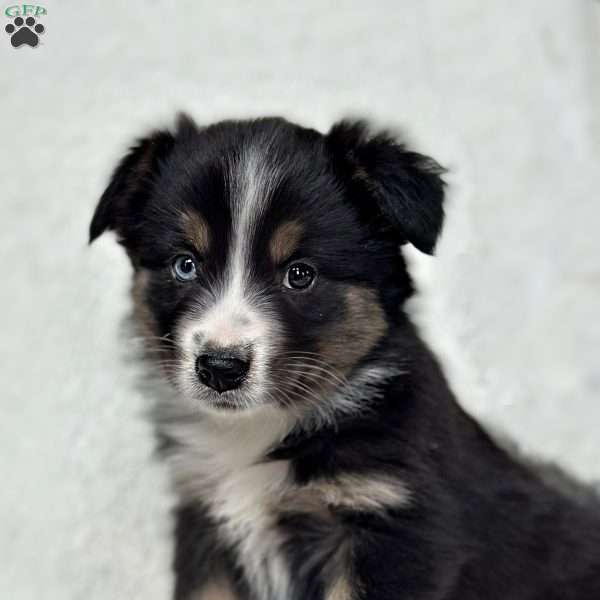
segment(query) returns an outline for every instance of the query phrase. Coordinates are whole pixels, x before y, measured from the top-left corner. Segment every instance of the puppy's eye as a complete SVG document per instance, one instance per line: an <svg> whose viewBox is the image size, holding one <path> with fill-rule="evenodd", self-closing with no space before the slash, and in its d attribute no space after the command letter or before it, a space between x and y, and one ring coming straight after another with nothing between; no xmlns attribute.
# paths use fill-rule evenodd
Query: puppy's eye
<svg viewBox="0 0 600 600"><path fill-rule="evenodd" d="M296 290L303 290L309 288L316 278L316 271L314 267L306 263L300 262L294 262L288 269L284 278L284 282L285 287Z"/></svg>
<svg viewBox="0 0 600 600"><path fill-rule="evenodd" d="M177 280L184 282L188 282L197 278L197 269L195 261L192 256L186 254L176 256L172 263L172 271Z"/></svg>

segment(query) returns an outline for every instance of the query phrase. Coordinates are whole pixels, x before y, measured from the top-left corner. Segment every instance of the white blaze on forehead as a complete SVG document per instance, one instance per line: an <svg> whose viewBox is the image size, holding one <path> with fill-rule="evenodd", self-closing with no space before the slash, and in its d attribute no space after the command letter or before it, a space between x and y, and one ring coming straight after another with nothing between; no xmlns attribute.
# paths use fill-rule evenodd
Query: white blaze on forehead
<svg viewBox="0 0 600 600"><path fill-rule="evenodd" d="M277 326L261 293L261 287L253 279L253 270L251 252L253 239L260 234L259 227L273 192L280 179L280 172L267 161L268 143L246 147L237 160L230 162L227 174L231 209L231 233L224 274L210 291L210 300L198 305L197 310L181 325L180 334L184 348L192 355L206 345L225 348L243 345L252 345L255 367L251 379L260 380L264 374Z"/></svg>
<svg viewBox="0 0 600 600"><path fill-rule="evenodd" d="M249 280L248 275L251 270L251 255L252 241L258 233L259 226L267 207L271 195L279 180L278 170L267 164L266 151L258 148L249 148L242 156L238 164L231 167L234 172L230 174L232 215L232 248L229 264L229 284L232 290L243 290L249 287Z"/></svg>
<svg viewBox="0 0 600 600"><path fill-rule="evenodd" d="M223 346L234 345L254 340L269 333L270 327L265 314L260 309L260 290L252 280L253 271L251 257L252 241L259 233L258 229L273 190L279 179L277 171L268 165L265 157L266 151L256 147L249 147L243 153L239 160L230 166L229 178L232 221L231 246L229 250L225 275L215 303L202 320L206 341Z"/></svg>

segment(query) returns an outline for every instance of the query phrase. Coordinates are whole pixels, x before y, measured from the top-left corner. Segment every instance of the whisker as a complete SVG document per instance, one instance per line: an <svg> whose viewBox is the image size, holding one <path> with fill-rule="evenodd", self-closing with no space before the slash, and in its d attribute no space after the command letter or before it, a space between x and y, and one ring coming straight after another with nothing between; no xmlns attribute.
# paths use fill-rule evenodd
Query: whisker
<svg viewBox="0 0 600 600"><path fill-rule="evenodd" d="M306 384L316 385L323 392L332 387L341 387L347 385L344 383L340 383L336 380L319 373L312 373L308 371L305 371L294 369L284 371L286 375L292 374L297 377L296 381L302 381Z"/></svg>
<svg viewBox="0 0 600 600"><path fill-rule="evenodd" d="M286 386L291 387L302 392L305 396L301 396L304 397L309 400L315 401L316 405L320 405L324 399L316 393L313 389L297 380L284 382Z"/></svg>
<svg viewBox="0 0 600 600"><path fill-rule="evenodd" d="M302 363L309 361L311 364L314 363L322 367L335 374L341 378L346 379L344 375L331 365L322 359L315 358L310 356L303 356L292 354L287 355L287 360L298 360L304 362ZM286 355L286 353L283 354Z"/></svg>
<svg viewBox="0 0 600 600"><path fill-rule="evenodd" d="M302 363L287 363L286 366L293 367L299 367L310 370L317 371L325 374L337 381L342 385L346 385L348 382L348 378L343 378L339 376L335 373L324 367L320 365L314 365Z"/></svg>
<svg viewBox="0 0 600 600"><path fill-rule="evenodd" d="M265 393L272 402L276 404L280 403L287 409L291 411L297 419L301 419L301 415L292 399L282 390L273 387L273 388L265 390ZM276 391L281 396L274 396Z"/></svg>
<svg viewBox="0 0 600 600"><path fill-rule="evenodd" d="M162 336L153 336L149 335L135 336L128 338L128 341L132 342L136 342L143 341L141 342L152 341L159 341L168 343L176 345L176 342L170 336L170 334L166 334Z"/></svg>
<svg viewBox="0 0 600 600"><path fill-rule="evenodd" d="M168 348L163 348L147 347L149 348L144 348L143 351L148 354L173 354L175 350L176 349Z"/></svg>
<svg viewBox="0 0 600 600"><path fill-rule="evenodd" d="M271 370L272 372L290 376L290 372L295 375L303 376L312 381L318 383L316 380L322 380L336 386L344 387L349 385L349 380L345 378L343 379L338 376L334 373L320 367L298 363L289 363L281 367L276 367Z"/></svg>
<svg viewBox="0 0 600 600"><path fill-rule="evenodd" d="M314 411L313 418L316 413L318 420L328 422L334 422L333 413L326 403L323 403L321 398L316 397L302 393L296 389L288 389L288 392L299 398L303 402L307 403L311 410Z"/></svg>

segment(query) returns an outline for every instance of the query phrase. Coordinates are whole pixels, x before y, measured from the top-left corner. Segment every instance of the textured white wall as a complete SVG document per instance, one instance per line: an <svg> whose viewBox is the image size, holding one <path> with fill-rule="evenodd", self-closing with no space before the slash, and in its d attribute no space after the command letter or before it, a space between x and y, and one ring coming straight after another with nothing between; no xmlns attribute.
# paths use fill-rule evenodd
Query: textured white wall
<svg viewBox="0 0 600 600"><path fill-rule="evenodd" d="M129 2L47 2L46 32L41 47L14 49L0 38L0 106L2 118L0 228L1 289L0 302L0 597L21 600L166 599L169 592L168 497L163 469L152 460L150 428L142 418L143 400L135 389L133 367L123 363L118 347L119 322L127 309L128 266L121 252L109 237L88 250L85 229L114 162L130 141L148 127L169 122L175 109L186 108L202 123L221 117L279 113L322 128L345 113L371 115L383 123L404 125L413 140L452 169L448 224L436 259L415 258L415 270L425 291L415 310L430 340L441 354L465 405L543 456L555 458L587 479L600 478L600 318L599 160L600 156L600 3L589 0L507 0L491 3L478 0L362 2Z"/></svg>

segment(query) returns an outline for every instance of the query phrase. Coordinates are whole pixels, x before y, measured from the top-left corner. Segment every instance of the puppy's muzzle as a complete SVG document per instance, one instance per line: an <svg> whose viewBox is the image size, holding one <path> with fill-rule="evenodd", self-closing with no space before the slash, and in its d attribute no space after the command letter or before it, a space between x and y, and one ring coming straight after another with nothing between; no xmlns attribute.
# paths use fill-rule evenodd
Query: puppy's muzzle
<svg viewBox="0 0 600 600"><path fill-rule="evenodd" d="M245 379L250 366L250 359L234 351L221 350L208 352L199 355L196 362L196 372L200 381L205 385L213 389L219 393L238 388Z"/></svg>

